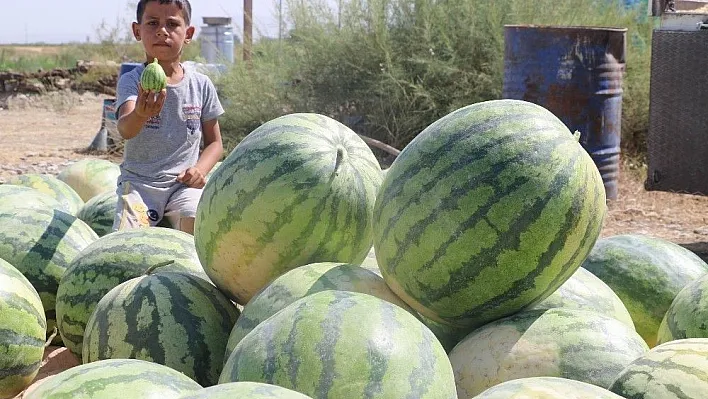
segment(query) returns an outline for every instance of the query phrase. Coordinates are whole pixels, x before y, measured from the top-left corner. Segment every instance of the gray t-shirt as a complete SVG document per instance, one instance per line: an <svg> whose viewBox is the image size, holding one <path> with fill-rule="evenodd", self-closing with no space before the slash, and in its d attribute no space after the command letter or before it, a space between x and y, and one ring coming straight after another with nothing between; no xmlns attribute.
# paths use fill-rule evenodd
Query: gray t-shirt
<svg viewBox="0 0 708 399"><path fill-rule="evenodd" d="M124 148L124 157L121 167L122 177L146 182L163 183L173 183L180 172L195 165L198 159L202 140L202 123L216 118L224 112L213 83L207 76L190 68L184 68L184 77L180 83L166 86L167 96L163 107L159 115L148 120L136 137L125 141ZM139 80L145 66L141 65L122 75L117 86L116 114L125 101L137 100Z"/></svg>

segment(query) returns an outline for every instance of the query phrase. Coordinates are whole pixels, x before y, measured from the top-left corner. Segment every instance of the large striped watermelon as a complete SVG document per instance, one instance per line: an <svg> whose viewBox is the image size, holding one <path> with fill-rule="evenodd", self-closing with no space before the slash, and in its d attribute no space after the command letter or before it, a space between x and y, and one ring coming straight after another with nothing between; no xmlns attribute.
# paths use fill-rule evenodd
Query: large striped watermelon
<svg viewBox="0 0 708 399"><path fill-rule="evenodd" d="M675 340L690 338L708 338L708 274L687 285L677 294L666 313L659 328L657 336L657 345Z"/></svg>
<svg viewBox="0 0 708 399"><path fill-rule="evenodd" d="M212 387L205 388L194 393L185 395L178 399L312 399L308 396L279 386L268 384L252 382L236 382L222 384Z"/></svg>
<svg viewBox="0 0 708 399"><path fill-rule="evenodd" d="M352 130L332 119L318 114L291 114L267 122L248 135L228 156L210 178L204 189L198 208L195 225L195 240L200 259L207 273L217 286L242 305L268 282L289 270L307 264L321 262L361 263L372 244L372 215L375 196L382 179L378 162L368 146Z"/></svg>
<svg viewBox="0 0 708 399"><path fill-rule="evenodd" d="M86 325L82 351L82 359L84 363L105 359L132 358L150 361L165 365L183 373L205 387L216 384L222 369L227 340L239 313L235 305L215 287L205 280L192 274L178 272L160 271L159 269L123 283L112 289L99 301Z"/></svg>
<svg viewBox="0 0 708 399"><path fill-rule="evenodd" d="M22 399L151 399L155 398L164 399L176 399L183 395L200 390L201 386L181 373L165 366L145 361L133 359L112 359L82 365L71 368L44 380L33 389L24 395Z"/></svg>
<svg viewBox="0 0 708 399"><path fill-rule="evenodd" d="M374 215L374 245L379 266L386 281L394 292L422 314L432 319L470 329L518 311L549 296L576 271L597 239L606 210L604 188L600 174L590 157L563 123L549 111L531 103L518 100L496 100L474 104L452 112L429 126L405 147L389 169L377 197Z"/></svg>
<svg viewBox="0 0 708 399"><path fill-rule="evenodd" d="M632 328L614 318L590 311L560 308L544 310L524 311L488 324L472 332L459 343L449 354L455 374L459 399L472 398L490 387L509 380L530 377L562 377L605 387L609 386L619 372L631 362L648 350L646 343Z"/></svg>
<svg viewBox="0 0 708 399"><path fill-rule="evenodd" d="M307 296L293 303L259 325L242 339L230 356L220 378L219 383L246 381L269 383L292 389L318 399L383 398L456 399L453 373L446 353L429 329L408 312L389 302L366 294L343 291L324 291Z"/></svg>
<svg viewBox="0 0 708 399"><path fill-rule="evenodd" d="M54 209L25 208L17 207L9 209L0 204L0 258L6 260L24 274L39 294L46 314L48 334L53 334L56 325L55 306L59 282L69 264L81 251L98 238L95 232L82 221L67 213ZM55 342L62 342L57 334Z"/></svg>
<svg viewBox="0 0 708 399"><path fill-rule="evenodd" d="M708 272L708 265L699 257L688 249L660 238L634 234L627 234L607 237L599 239L582 266L604 281L621 299L632 316L637 331L651 347L655 345L660 324L675 297L685 286L699 278Z"/></svg>
<svg viewBox="0 0 708 399"><path fill-rule="evenodd" d="M556 308L567 308L594 311L614 318L625 323L632 328L634 328L634 323L627 309L621 300L610 287L597 277L584 268L579 268L561 287L548 297L539 303L529 308L538 310Z"/></svg>
<svg viewBox="0 0 708 399"><path fill-rule="evenodd" d="M32 285L20 271L0 258L0 398L4 399L13 397L27 387L32 382L38 371L43 357L46 329L46 320L44 310L38 294Z"/></svg>
<svg viewBox="0 0 708 399"><path fill-rule="evenodd" d="M287 272L270 283L246 304L229 337L226 355L227 357L241 340L260 323L297 300L309 295L326 290L335 290L359 292L372 295L402 307L408 311L413 312L402 300L392 293L381 277L366 269L352 264L326 262L302 266Z"/></svg>
<svg viewBox="0 0 708 399"><path fill-rule="evenodd" d="M530 377L508 381L497 385L486 390L474 398L476 399L623 399L623 398L601 387L569 379L554 377Z"/></svg>
<svg viewBox="0 0 708 399"><path fill-rule="evenodd" d="M708 338L694 338L672 341L656 346L647 353L635 360L619 373L616 379L608 389L628 399L703 399L708 397Z"/></svg>
<svg viewBox="0 0 708 399"><path fill-rule="evenodd" d="M160 269L166 270L191 272L206 278L197 256L192 236L180 231L157 227L148 227L120 231L101 237L76 256L68 267L59 284L56 307L59 332L66 347L81 359L83 338L87 321L101 298L119 284L144 274L149 267L167 261L175 262Z"/></svg>
<svg viewBox="0 0 708 399"><path fill-rule="evenodd" d="M84 221L101 237L111 232L117 208L118 196L115 190L110 190L103 193L96 195L85 203L76 214L78 218Z"/></svg>
<svg viewBox="0 0 708 399"><path fill-rule="evenodd" d="M53 175L32 173L15 176L7 180L7 184L24 186L35 189L50 196L58 201L66 212L75 215L83 205L85 203L81 198L70 186Z"/></svg>
<svg viewBox="0 0 708 399"><path fill-rule="evenodd" d="M79 195L83 201L88 201L93 197L106 191L117 188L117 180L120 175L120 169L118 165L108 160L87 158L78 161L64 168L57 176L60 180L66 183L74 189Z"/></svg>
<svg viewBox="0 0 708 399"><path fill-rule="evenodd" d="M6 184L0 185L0 208L10 210L16 207L28 207L43 209L55 209L62 210L68 213L65 206L60 203L49 195L32 188L18 185Z"/></svg>

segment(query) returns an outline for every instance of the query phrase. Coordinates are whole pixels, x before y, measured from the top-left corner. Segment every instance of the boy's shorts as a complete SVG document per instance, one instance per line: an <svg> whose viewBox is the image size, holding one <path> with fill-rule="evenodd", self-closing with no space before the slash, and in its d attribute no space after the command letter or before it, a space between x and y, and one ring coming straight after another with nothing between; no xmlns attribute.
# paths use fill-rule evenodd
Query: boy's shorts
<svg viewBox="0 0 708 399"><path fill-rule="evenodd" d="M133 180L119 181L117 187L118 201L113 226L113 231L142 227L157 226L165 218L173 228L178 228L181 218L195 218L198 203L202 193L202 189L188 187L181 183L177 183L162 187L158 187Z"/></svg>

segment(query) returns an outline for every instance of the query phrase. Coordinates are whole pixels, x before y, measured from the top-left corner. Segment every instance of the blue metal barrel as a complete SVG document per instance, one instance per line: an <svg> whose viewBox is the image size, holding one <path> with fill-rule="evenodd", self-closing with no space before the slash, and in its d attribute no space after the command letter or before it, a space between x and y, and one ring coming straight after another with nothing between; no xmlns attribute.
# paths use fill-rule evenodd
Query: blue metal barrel
<svg viewBox="0 0 708 399"><path fill-rule="evenodd" d="M529 26L509 25L505 27L505 40L503 98L525 100L545 107L565 123L571 131L581 132L580 143L592 157L602 176L608 199L616 199L620 152L622 105L622 81L625 68L626 35L627 29L621 28Z"/></svg>
<svg viewBox="0 0 708 399"><path fill-rule="evenodd" d="M142 63L121 63L120 71L119 73L119 77L133 69L138 66L142 65Z"/></svg>

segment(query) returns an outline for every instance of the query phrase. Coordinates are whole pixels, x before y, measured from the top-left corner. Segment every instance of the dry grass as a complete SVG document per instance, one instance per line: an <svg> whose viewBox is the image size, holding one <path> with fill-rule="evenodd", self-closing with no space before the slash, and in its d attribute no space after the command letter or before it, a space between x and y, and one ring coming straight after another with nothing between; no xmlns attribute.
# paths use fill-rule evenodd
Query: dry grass
<svg viewBox="0 0 708 399"><path fill-rule="evenodd" d="M0 50L6 50L10 51L19 56L47 55L56 55L60 54L63 50L63 46L59 45L51 46L47 45L47 46L38 45L34 46L30 45L25 46L9 45L0 45Z"/></svg>

